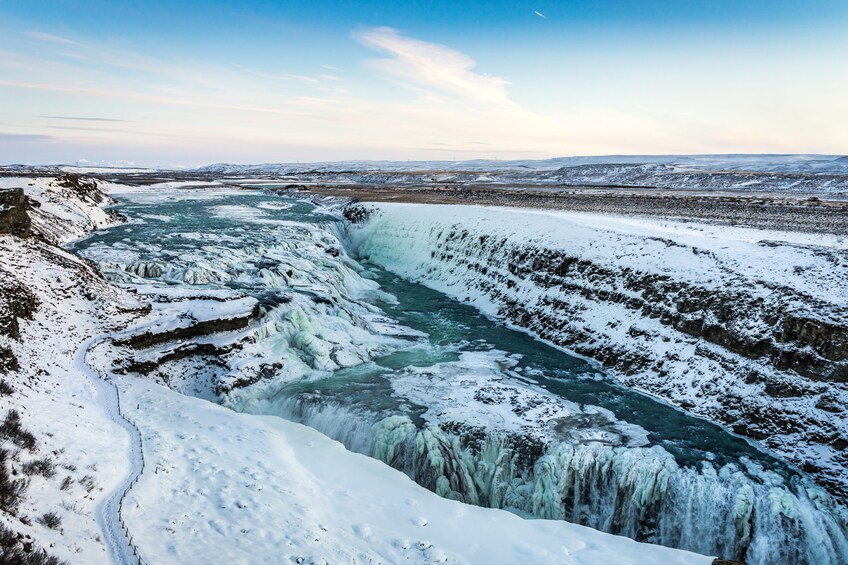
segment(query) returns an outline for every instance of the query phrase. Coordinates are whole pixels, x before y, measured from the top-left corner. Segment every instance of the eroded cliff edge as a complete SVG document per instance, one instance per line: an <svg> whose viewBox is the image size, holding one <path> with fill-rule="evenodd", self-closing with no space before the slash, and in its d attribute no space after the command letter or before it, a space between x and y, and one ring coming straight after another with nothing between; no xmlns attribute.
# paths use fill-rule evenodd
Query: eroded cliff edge
<svg viewBox="0 0 848 565"><path fill-rule="evenodd" d="M848 252L843 238L574 213L544 213L491 208L378 204L354 215L347 236L356 253L390 270L463 300L470 300L484 310L553 343L596 360L627 385L662 398L756 440L807 471L839 497L848 494L846 401L848 394Z"/></svg>

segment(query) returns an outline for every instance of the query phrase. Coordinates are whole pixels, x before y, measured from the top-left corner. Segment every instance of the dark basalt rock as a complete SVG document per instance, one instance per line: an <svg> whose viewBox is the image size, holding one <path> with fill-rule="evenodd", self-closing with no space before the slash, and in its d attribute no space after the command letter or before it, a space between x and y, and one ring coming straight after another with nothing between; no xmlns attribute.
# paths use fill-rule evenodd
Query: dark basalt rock
<svg viewBox="0 0 848 565"><path fill-rule="evenodd" d="M160 366L168 362L195 356L208 356L212 358L221 357L233 349L233 346L223 347L219 347L213 344L205 343L201 344L191 343L179 347L154 361L148 361L140 362L133 360L124 367L113 371L117 373L123 373L130 372L144 375L148 375L154 371Z"/></svg>
<svg viewBox="0 0 848 565"><path fill-rule="evenodd" d="M23 189L19 188L0 190L0 234L9 234L24 238L30 237L31 232L31 221L27 211L27 205L29 200L25 195Z"/></svg>
<svg viewBox="0 0 848 565"><path fill-rule="evenodd" d="M222 396L234 390L247 387L256 383L262 380L273 378L279 371L283 367L282 363L277 362L270 364L261 364L253 374L243 375L226 385L218 383L215 388L215 395Z"/></svg>
<svg viewBox="0 0 848 565"><path fill-rule="evenodd" d="M58 178L58 186L70 189L82 199L90 199L97 203L102 203L105 199L103 193L98 190L96 180L84 180L79 174L70 173Z"/></svg>
<svg viewBox="0 0 848 565"><path fill-rule="evenodd" d="M354 224L362 223L368 220L372 214L372 210L365 206L358 204L353 204L344 208L343 215L347 220Z"/></svg>
<svg viewBox="0 0 848 565"><path fill-rule="evenodd" d="M219 319L198 322L192 325L163 332L155 333L149 331L123 339L114 340L115 345L126 345L138 349L147 348L164 343L192 338L220 332L233 331L245 328L251 321L260 315L260 308L258 302L249 314L244 316L231 318Z"/></svg>
<svg viewBox="0 0 848 565"><path fill-rule="evenodd" d="M788 289L771 289L772 296L768 300L728 289L714 290L675 280L667 276L637 272L627 269L616 271L554 250L540 249L512 249L506 267L512 277L502 277L500 282L508 288L515 288L517 279L529 279L543 288L556 287L594 301L624 304L631 309L640 309L643 316L655 319L682 332L705 340L748 358L766 361L780 371L794 371L808 378L828 382L848 382L848 327L799 313L790 306L793 298L812 300L796 296ZM446 262L455 259L448 243L462 240L461 235L452 232L447 235L445 248L438 258ZM522 313L517 305L506 305L503 313L512 319L518 318L535 319L536 313ZM750 330L747 321L762 322L759 329ZM549 302L554 311L566 308L566 304ZM626 292L611 290L619 282Z"/></svg>
<svg viewBox="0 0 848 565"><path fill-rule="evenodd" d="M39 305L39 300L30 290L0 273L0 335L5 335L14 339L20 339L20 330L18 319L32 320Z"/></svg>

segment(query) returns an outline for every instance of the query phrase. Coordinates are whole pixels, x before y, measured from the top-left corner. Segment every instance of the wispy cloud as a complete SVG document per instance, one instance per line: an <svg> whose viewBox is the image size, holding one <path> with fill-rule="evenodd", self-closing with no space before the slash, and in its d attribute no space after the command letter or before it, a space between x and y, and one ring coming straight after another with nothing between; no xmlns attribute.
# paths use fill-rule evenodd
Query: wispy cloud
<svg viewBox="0 0 848 565"><path fill-rule="evenodd" d="M325 81L330 81L335 82L344 80L340 77L333 74L323 73L312 76L308 75L288 73L272 73L259 71L237 64L232 64L232 67L250 75L262 78L276 80L297 82L309 85L318 85ZM321 68L327 68L323 64Z"/></svg>
<svg viewBox="0 0 848 565"><path fill-rule="evenodd" d="M50 141L54 139L52 136L36 134L22 134L4 133L0 132L0 142L43 142Z"/></svg>
<svg viewBox="0 0 848 565"><path fill-rule="evenodd" d="M30 32L26 35L33 39L45 42L69 45L82 45L78 42L61 36L42 32Z"/></svg>
<svg viewBox="0 0 848 565"><path fill-rule="evenodd" d="M295 116L326 120L334 119L319 112L309 112L294 110L289 110L279 107L217 102L201 99L195 96L167 96L144 93L130 90L112 89L102 89L60 84L42 83L34 83L15 81L0 81L0 87L5 87L101 97L116 101L125 101L138 100L168 105L227 110L270 114L282 116Z"/></svg>
<svg viewBox="0 0 848 565"><path fill-rule="evenodd" d="M60 120L81 121L104 122L127 122L130 120L119 119L113 118L93 117L71 116L57 116L43 115L38 117L47 119Z"/></svg>
<svg viewBox="0 0 848 565"><path fill-rule="evenodd" d="M390 58L375 60L374 64L382 71L407 82L453 94L473 101L509 105L515 104L509 99L507 88L509 82L503 78L480 74L474 71L477 62L467 55L444 45L427 42L403 36L395 29L388 27L378 27L355 33L354 38L367 47L388 54Z"/></svg>
<svg viewBox="0 0 848 565"><path fill-rule="evenodd" d="M81 131L108 132L125 132L129 130L127 130L104 127L78 126L67 126L54 125L50 126L46 126L50 129L64 130Z"/></svg>

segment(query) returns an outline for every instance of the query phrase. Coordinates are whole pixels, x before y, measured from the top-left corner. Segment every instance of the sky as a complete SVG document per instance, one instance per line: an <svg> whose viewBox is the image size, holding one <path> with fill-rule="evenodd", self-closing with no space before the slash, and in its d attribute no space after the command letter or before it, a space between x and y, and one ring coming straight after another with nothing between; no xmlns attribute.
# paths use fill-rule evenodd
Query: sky
<svg viewBox="0 0 848 565"><path fill-rule="evenodd" d="M844 0L565 0L461 2L286 1L164 2L0 0L0 163L77 163L124 165L194 166L216 162L245 163L387 159L396 160L533 159L574 155L726 153L848 153L848 3Z"/></svg>

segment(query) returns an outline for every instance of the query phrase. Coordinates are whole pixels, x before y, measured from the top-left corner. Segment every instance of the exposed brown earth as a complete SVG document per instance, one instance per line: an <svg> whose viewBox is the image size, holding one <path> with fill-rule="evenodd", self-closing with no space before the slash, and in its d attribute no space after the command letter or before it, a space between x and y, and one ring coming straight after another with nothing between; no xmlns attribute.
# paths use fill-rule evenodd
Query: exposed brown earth
<svg viewBox="0 0 848 565"><path fill-rule="evenodd" d="M695 220L724 225L769 229L848 235L848 202L840 200L822 200L815 196L802 196L762 193L708 193L692 191L662 191L654 189L590 188L571 187L554 190L535 187L509 187L478 185L465 185L458 187L406 187L371 185L315 185L298 187L298 191L350 199L361 202L391 202L499 206L600 213L635 216L651 216L679 220Z"/></svg>

